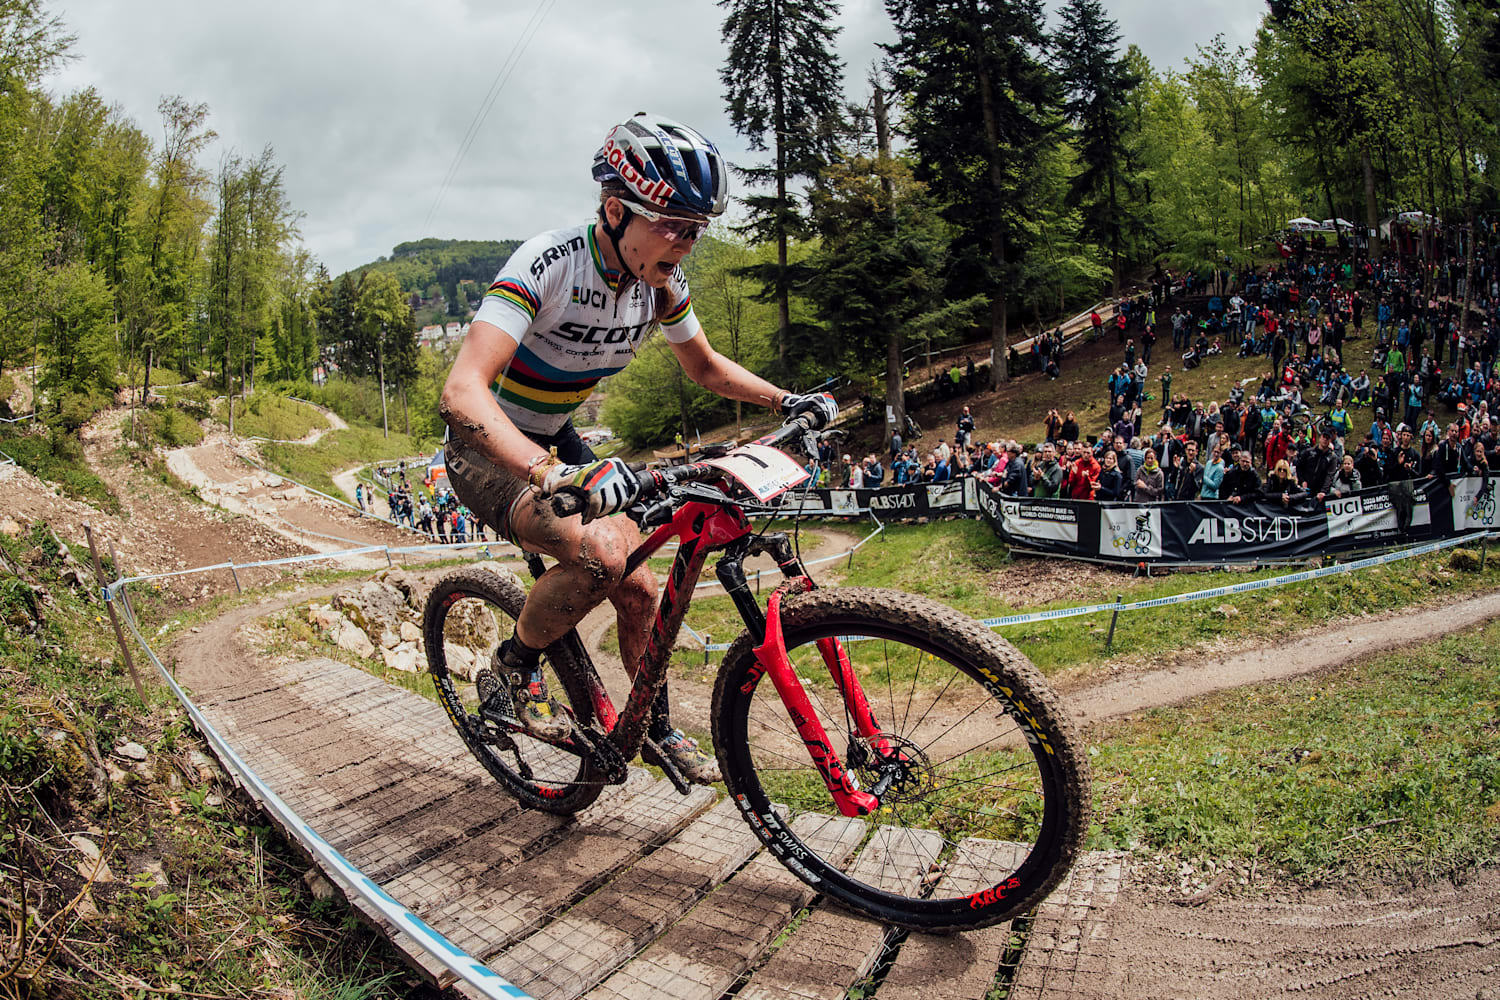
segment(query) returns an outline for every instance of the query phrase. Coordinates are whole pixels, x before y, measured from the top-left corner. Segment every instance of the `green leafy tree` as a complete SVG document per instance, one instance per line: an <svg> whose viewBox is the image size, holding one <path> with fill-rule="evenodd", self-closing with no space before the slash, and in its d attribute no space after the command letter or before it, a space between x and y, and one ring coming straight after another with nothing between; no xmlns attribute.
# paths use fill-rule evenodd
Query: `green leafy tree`
<svg viewBox="0 0 1500 1000"><path fill-rule="evenodd" d="M829 334L822 339L821 360L831 370L877 376L883 388L886 439L905 425L903 350L908 340L954 326L971 327L986 303L981 295L957 303L946 300L943 284L951 235L922 186L914 180L910 162L892 155L883 129L877 127L875 148L849 153L826 170L812 200L821 239L810 261L806 290ZM883 98L876 84L874 125L883 121Z"/></svg>
<svg viewBox="0 0 1500 1000"><path fill-rule="evenodd" d="M1129 216L1134 213L1133 181L1129 173L1126 140L1128 99L1140 80L1133 74L1128 60L1118 54L1121 37L1116 22L1107 18L1100 0L1068 0L1061 10L1062 25L1055 37L1055 62L1066 99L1063 108L1077 146L1079 171L1072 178L1067 193L1067 205L1079 208L1080 233L1106 247L1111 263L1112 293L1117 296L1125 273L1127 231L1133 228Z"/></svg>
<svg viewBox="0 0 1500 1000"><path fill-rule="evenodd" d="M907 101L904 127L917 157L917 179L928 183L934 196L946 205L944 216L956 227L955 276L964 296L977 293L987 296L993 356L992 386L997 387L1008 377L1008 326L1012 295L1024 288L1023 262L1034 234L1025 215L1034 200L1035 164L1044 149L1056 141L1057 79L1041 58L1046 42L1039 0L886 0L898 40L887 47L894 64L893 86Z"/></svg>
<svg viewBox="0 0 1500 1000"><path fill-rule="evenodd" d="M806 223L794 186L798 180L815 178L834 155L834 139L841 114L841 63L832 49L838 30L832 22L839 8L832 0L718 0L727 12L721 35L729 51L721 73L731 122L755 152L771 151L772 163L739 169L739 174L753 187L773 187L774 193L743 196L751 214L746 229L756 240L774 243L777 251L775 263L756 266L750 273L761 281L778 310L777 355L780 371L788 371L788 350L807 330L794 330L791 298L798 276L789 255L789 242L806 233Z"/></svg>

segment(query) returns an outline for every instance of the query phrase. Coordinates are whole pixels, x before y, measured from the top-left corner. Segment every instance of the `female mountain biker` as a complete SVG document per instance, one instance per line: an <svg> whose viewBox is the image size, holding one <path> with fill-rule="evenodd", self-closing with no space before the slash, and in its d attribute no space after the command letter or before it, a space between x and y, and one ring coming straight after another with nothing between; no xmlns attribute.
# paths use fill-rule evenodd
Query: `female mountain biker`
<svg viewBox="0 0 1500 1000"><path fill-rule="evenodd" d="M495 653L494 671L511 689L518 716L530 733L544 739L566 736L570 723L549 695L539 665L539 655L606 598L616 607L620 656L632 673L643 651L657 592L654 576L644 565L625 578L624 561L641 538L629 519L604 517L627 508L639 495L639 481L623 460L597 460L575 431L569 416L603 378L624 369L648 334L659 327L688 377L725 398L768 406L788 417L810 412L825 427L838 415L832 396L790 394L721 355L710 346L694 313L681 263L728 200L728 167L716 147L696 130L662 116L640 113L611 129L593 160L593 177L602 187L595 221L543 233L524 243L502 268L484 297L444 387L439 412L449 427L447 470L457 497L503 538L558 561L534 583L514 632ZM666 687L661 688L648 732L689 780L706 784L719 780L716 760L671 725ZM556 517L545 499L564 487L584 491L588 503L582 519Z"/></svg>

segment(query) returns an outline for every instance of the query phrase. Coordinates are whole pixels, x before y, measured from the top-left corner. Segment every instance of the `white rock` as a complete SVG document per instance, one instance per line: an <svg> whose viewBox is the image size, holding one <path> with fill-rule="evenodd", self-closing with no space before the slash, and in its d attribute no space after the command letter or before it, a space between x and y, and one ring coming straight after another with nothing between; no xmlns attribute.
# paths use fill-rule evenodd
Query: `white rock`
<svg viewBox="0 0 1500 1000"><path fill-rule="evenodd" d="M399 635L389 629L385 629L380 636L380 644L383 649L389 650L393 649L400 643L401 639Z"/></svg>
<svg viewBox="0 0 1500 1000"><path fill-rule="evenodd" d="M340 626L335 638L336 645L360 657L369 658L375 656L375 647L367 635L357 626L351 622L345 621Z"/></svg>
<svg viewBox="0 0 1500 1000"><path fill-rule="evenodd" d="M137 743L133 742L126 742L115 747L115 753L121 756L134 761L145 761L148 757L148 752L144 747Z"/></svg>
<svg viewBox="0 0 1500 1000"><path fill-rule="evenodd" d="M420 641L422 636L421 629L413 623L405 621L401 621L399 628L399 632L401 641L406 642L416 642Z"/></svg>
<svg viewBox="0 0 1500 1000"><path fill-rule="evenodd" d="M338 893L334 886L316 869L309 869L301 877L315 899L320 900L329 900L337 897Z"/></svg>
<svg viewBox="0 0 1500 1000"><path fill-rule="evenodd" d="M309 610L309 618L310 622L325 632L334 632L344 619L342 614L327 605L313 605Z"/></svg>
<svg viewBox="0 0 1500 1000"><path fill-rule="evenodd" d="M93 841L80 835L69 836L70 843L84 855L84 860L75 864L76 869L82 878L102 883L116 881L112 871L104 860L98 847Z"/></svg>
<svg viewBox="0 0 1500 1000"><path fill-rule="evenodd" d="M476 669L475 659L471 651L465 647L454 644L446 644L445 649L448 667L451 673L465 680L472 680Z"/></svg>
<svg viewBox="0 0 1500 1000"><path fill-rule="evenodd" d="M418 672L422 666L418 651L414 644L402 644L392 649L388 649L383 652L383 657L387 668L410 673Z"/></svg>

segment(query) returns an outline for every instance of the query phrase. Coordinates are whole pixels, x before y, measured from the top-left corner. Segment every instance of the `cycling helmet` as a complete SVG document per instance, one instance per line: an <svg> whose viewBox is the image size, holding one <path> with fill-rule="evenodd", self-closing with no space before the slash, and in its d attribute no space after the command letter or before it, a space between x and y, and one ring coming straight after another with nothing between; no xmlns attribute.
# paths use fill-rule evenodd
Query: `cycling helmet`
<svg viewBox="0 0 1500 1000"><path fill-rule="evenodd" d="M728 203L728 166L714 144L693 128L666 117L640 112L611 129L593 160L592 176L596 181L621 183L648 209L712 216L722 215Z"/></svg>

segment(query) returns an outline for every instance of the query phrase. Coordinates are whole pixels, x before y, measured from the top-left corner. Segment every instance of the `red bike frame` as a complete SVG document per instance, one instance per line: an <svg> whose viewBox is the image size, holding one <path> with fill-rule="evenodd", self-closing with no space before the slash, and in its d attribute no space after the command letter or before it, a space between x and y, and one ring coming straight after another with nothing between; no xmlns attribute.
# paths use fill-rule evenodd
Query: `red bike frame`
<svg viewBox="0 0 1500 1000"><path fill-rule="evenodd" d="M665 681L670 653L709 552L728 550L717 566L717 574L757 644L753 649L762 674L768 675L841 813L849 817L867 815L880 806L877 797L862 789L831 743L788 656L783 639L780 607L787 585L774 590L763 613L750 590L742 569L743 558L752 551L752 526L737 505L726 497L722 503L689 500L676 510L670 522L660 526L628 557L626 576L673 538L680 542L648 640L634 674L631 693L619 714L595 676L590 684L595 713L615 746L627 760L639 753L655 698ZM818 639L817 646L861 739L881 754L889 751L842 642L836 638ZM758 537L759 544L775 556L792 589L807 590L814 586L784 535ZM721 475L710 466L688 466L672 479L678 482Z"/></svg>

